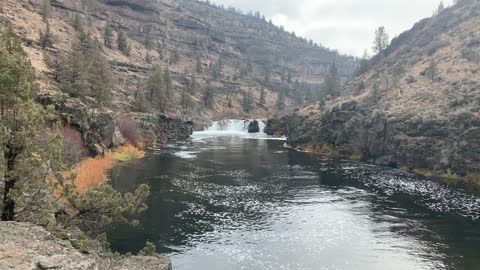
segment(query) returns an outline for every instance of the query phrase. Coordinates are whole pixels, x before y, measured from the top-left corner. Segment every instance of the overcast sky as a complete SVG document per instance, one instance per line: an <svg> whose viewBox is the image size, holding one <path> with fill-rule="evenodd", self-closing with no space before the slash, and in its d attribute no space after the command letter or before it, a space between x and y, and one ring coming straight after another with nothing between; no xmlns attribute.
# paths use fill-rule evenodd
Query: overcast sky
<svg viewBox="0 0 480 270"><path fill-rule="evenodd" d="M374 29L379 26L384 25L391 38L412 27L414 23L425 17L431 16L441 0L210 0L227 7L232 6L247 11L259 11L278 25L282 25L289 31L294 31L299 35L307 38L343 53L360 56L366 48L371 52ZM453 0L444 0L445 5L450 5Z"/></svg>

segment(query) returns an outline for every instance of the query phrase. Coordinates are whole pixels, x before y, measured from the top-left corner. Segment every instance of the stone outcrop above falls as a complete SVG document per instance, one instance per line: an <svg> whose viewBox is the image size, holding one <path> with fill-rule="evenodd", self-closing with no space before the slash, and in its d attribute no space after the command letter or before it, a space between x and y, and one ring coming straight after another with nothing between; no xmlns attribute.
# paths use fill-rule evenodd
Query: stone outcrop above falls
<svg viewBox="0 0 480 270"><path fill-rule="evenodd" d="M104 269L117 270L141 269L158 270L171 270L171 263L168 257L153 256L149 257L137 256L127 256L120 259L114 259L114 257L103 254L82 253L73 247L71 243L67 240L58 239L41 227L33 225L29 223L5 222L0 222L0 269L44 269L85 270L100 270Z"/></svg>

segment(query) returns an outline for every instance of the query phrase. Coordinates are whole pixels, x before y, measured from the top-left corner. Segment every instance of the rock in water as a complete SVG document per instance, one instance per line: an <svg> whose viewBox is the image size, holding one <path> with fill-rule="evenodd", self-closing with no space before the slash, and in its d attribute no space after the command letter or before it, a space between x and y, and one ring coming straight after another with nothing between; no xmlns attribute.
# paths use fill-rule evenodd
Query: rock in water
<svg viewBox="0 0 480 270"><path fill-rule="evenodd" d="M248 125L248 133L258 133L260 132L259 123L257 120L253 120L255 121L251 121Z"/></svg>

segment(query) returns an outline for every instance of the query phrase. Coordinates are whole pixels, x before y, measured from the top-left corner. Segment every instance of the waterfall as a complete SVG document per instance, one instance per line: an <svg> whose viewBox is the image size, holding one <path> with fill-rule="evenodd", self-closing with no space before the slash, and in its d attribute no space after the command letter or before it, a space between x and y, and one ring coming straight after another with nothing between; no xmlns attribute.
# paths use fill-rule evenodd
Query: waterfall
<svg viewBox="0 0 480 270"><path fill-rule="evenodd" d="M229 120L217 121L213 122L211 126L205 129L204 132L227 133L233 133L231 134L240 133L248 133L248 127L250 123L255 120L240 120L230 119ZM260 130L259 134L264 134L263 129L265 128L265 124L262 120L256 120L257 121L258 121Z"/></svg>
<svg viewBox="0 0 480 270"><path fill-rule="evenodd" d="M228 119L230 120L214 121L210 127L206 128L202 131L194 132L192 137L197 140L202 140L206 138L216 137L221 136L231 136L243 138L247 139L266 140L278 140L285 141L287 137L277 137L269 136L263 132L266 125L264 121L256 119L258 123L260 132L256 133L248 133L248 128L249 124L256 120L248 120Z"/></svg>

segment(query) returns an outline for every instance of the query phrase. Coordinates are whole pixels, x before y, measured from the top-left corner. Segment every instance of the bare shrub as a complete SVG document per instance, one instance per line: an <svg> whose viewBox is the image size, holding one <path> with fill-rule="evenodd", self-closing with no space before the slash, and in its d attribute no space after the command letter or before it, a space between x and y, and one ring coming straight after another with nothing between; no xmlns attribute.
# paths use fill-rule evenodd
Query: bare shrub
<svg viewBox="0 0 480 270"><path fill-rule="evenodd" d="M131 144L137 147L141 142L141 138L138 125L136 121L130 117L128 116L123 116L118 119L118 122L120 131L125 139Z"/></svg>
<svg viewBox="0 0 480 270"><path fill-rule="evenodd" d="M62 159L65 164L69 166L73 166L80 162L82 158L86 156L87 151L83 143L81 133L71 127L67 126L63 126L60 130L63 136L63 144Z"/></svg>

